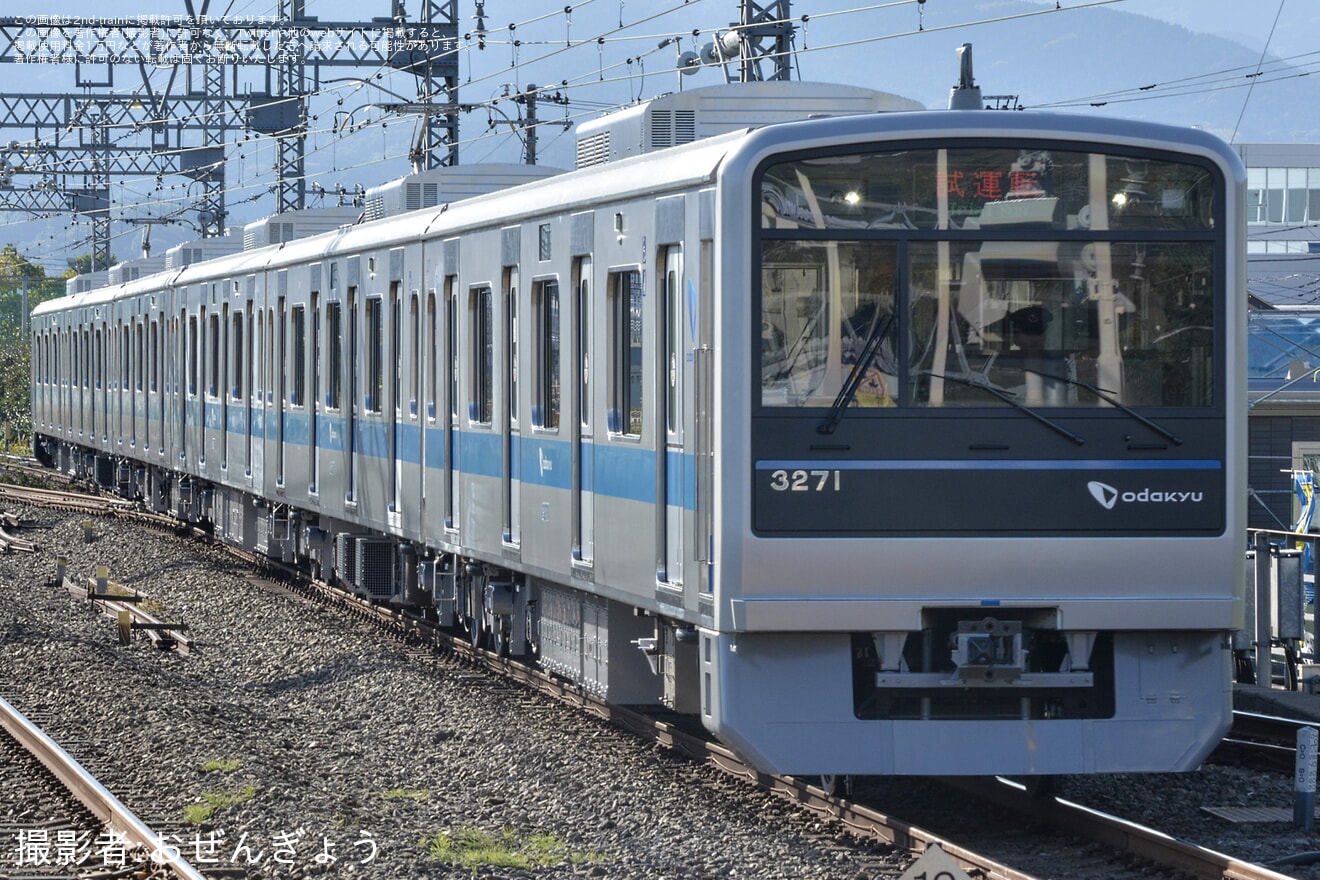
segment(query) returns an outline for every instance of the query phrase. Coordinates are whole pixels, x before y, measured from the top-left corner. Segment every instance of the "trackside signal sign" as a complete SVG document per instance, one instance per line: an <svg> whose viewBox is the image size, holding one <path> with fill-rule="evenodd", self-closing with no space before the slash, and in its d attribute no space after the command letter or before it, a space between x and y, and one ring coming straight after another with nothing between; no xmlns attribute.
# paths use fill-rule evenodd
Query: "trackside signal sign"
<svg viewBox="0 0 1320 880"><path fill-rule="evenodd" d="M900 876L899 880L970 880L969 875L961 869L955 861L936 844L931 844L919 858Z"/></svg>

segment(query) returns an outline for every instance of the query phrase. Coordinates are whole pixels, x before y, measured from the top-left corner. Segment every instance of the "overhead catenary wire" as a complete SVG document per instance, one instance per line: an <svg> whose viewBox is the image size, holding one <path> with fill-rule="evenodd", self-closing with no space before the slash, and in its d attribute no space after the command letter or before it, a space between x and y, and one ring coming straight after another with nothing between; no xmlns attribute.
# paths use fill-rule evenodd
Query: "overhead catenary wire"
<svg viewBox="0 0 1320 880"><path fill-rule="evenodd" d="M523 62L524 64L541 63L552 59L569 49L597 45L601 39L607 41L635 39L627 36L620 36L617 29L611 29L595 36L579 41L568 46L560 46L553 51ZM924 32L928 33L936 31L990 24L1056 12L1060 9L1045 9L1024 13L946 25L938 28L927 28ZM814 49L801 51L821 51L913 35L924 31L903 31L857 40L853 40L819 46ZM918 4L922 0L898 0L898 2L871 5L817 14L815 18L824 18L870 11L897 6ZM631 28L693 6L691 0L677 0L672 5L622 26ZM197 113L164 120L150 120L138 123L123 123L120 127L133 128L161 121L172 123L192 123L208 121L214 114ZM561 85L612 83L633 79L632 75L593 80L587 73L577 77L564 79ZM1061 9L1067 11L1120 2L1123 0L1091 0ZM382 67L365 77L356 78L361 85L355 91L364 86L370 77L379 77L395 69ZM304 98L313 98L337 89L319 89L297 96L290 96L288 100L300 100ZM503 74L499 71L495 71L471 82L475 84L499 79ZM561 10L527 20L528 24L565 13ZM702 32L698 31L669 32L666 36L672 39ZM609 69L626 68L629 61L634 59L630 57L611 65ZM619 101L601 102L605 106L619 106ZM497 33L499 28L489 29L486 33ZM141 97L140 93L132 93L126 97ZM521 26L526 23L516 23L512 26ZM182 149L201 149L195 147ZM572 10L570 6L564 10Z"/></svg>
<svg viewBox="0 0 1320 880"><path fill-rule="evenodd" d="M671 13L690 9L700 3L676 2L637 20L625 23L621 17L618 26L578 40L571 39L571 18L573 9L587 6L592 0L544 13L511 24L487 28L484 33L493 46L499 44L499 35L513 36L519 29L563 17L565 40L531 39L519 34L524 49L534 46L549 50L520 60L521 65L528 66L552 59L561 60L564 53L588 51L596 53L601 46L621 46L641 39L653 39L655 35L637 35L631 31ZM597 67L595 63L577 65L578 73L563 79L555 87L567 89L573 93L574 112L565 111L564 122L582 119L596 110L621 106L618 100L590 100L589 87L607 86L626 81L638 82L638 78L629 68L640 69L650 67L640 60L660 49L651 49L643 53ZM1065 11L1073 11L1116 3L1121 0L1094 0L1010 15L873 35L863 38L800 48L795 54L818 53L848 47L966 27L997 23ZM400 72L382 65L362 79L375 79L371 82L325 85L307 94L308 101L326 97L347 103L367 89L374 87L385 88L381 83L386 76ZM338 149L340 131L333 125L310 126L306 134L310 146L309 159ZM894 2L865 5L802 16L801 22L853 15L898 7L919 5L918 0L900 0ZM395 150L387 150L374 162L364 162L341 169L337 160L332 171L307 171L303 179L323 178L328 175L339 175L381 162L407 158L406 146ZM353 134L394 124L397 117L369 109L361 112L361 124L354 125ZM226 187L225 194L239 194L270 191L271 182L263 180ZM492 152L498 142L487 137L507 138L508 134L484 132L477 136L460 138L459 146L490 142ZM460 87L495 81L508 74L506 69L497 69L471 79ZM119 212L149 208L155 203L151 198L115 206ZM703 29L666 32L661 38L696 39ZM234 161L247 154L245 147L226 143L226 161ZM472 103L472 109L495 105L505 100L515 100L522 94L516 91L513 95ZM470 60L477 50L470 43L460 47L460 60ZM641 92L629 91L629 101L641 100ZM181 196L168 204L182 204L187 197ZM180 147L177 152L187 152L201 147ZM329 144L316 144L317 139L329 139ZM727 28L704 29L707 34ZM122 189L129 181L115 181ZM193 120L205 119L205 114L197 114ZM544 125L559 124L546 119ZM140 184L141 178L130 178Z"/></svg>
<svg viewBox="0 0 1320 880"><path fill-rule="evenodd" d="M909 31L880 35L862 40L857 40L818 46L814 49L801 51L825 51L830 49L910 35L920 32L930 33L939 30L993 23L1055 12L1060 9L1044 9L1012 15L948 25L937 28L929 28L922 31ZM898 6L917 4L920 0L899 0L899 2L876 4L817 14L816 19L866 12ZM616 30L610 30L591 38L577 42L576 47L595 45L601 40L634 39L627 36L619 36ZM678 3L626 25L630 28L684 8L690 4ZM1110 4L1121 0L1093 0L1089 2L1066 7L1065 11ZM585 73L576 79L566 79L560 84L565 87L589 84L594 81ZM607 78L602 75L595 79L596 84L617 82L634 78L630 72L624 76ZM570 47L557 47L555 51L530 60L526 63L540 62L557 56ZM565 7L564 13L548 13L511 26L544 20L559 14L570 14L573 7ZM185 122L194 122L208 118L204 113L180 118ZM612 65L612 69L629 65L635 59L629 58ZM323 89L308 93L306 97L311 98L328 91ZM600 102L599 106L618 106L618 101ZM358 91L367 84L367 78L358 78L361 83L354 91ZM686 36L689 32L685 31L670 35L671 39ZM379 70L371 75L379 78L385 71ZM487 33L498 33L501 28L488 29ZM491 74L483 79L495 78L499 74ZM180 150L200 149L200 147L191 147ZM290 100L300 99L292 96Z"/></svg>
<svg viewBox="0 0 1320 880"><path fill-rule="evenodd" d="M1279 6L1268 36L1262 50L1260 63L1263 63L1283 11L1286 0L1279 0ZM1235 142L1242 119L1250 102L1255 85L1255 77L1252 76L1247 95L1244 99L1242 108L1234 127L1230 142Z"/></svg>

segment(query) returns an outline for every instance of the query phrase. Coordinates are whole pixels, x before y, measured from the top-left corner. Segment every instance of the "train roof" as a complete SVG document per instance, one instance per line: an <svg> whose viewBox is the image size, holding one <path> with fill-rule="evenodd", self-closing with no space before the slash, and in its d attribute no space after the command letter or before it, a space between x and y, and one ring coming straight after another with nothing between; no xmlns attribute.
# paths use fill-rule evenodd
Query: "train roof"
<svg viewBox="0 0 1320 880"><path fill-rule="evenodd" d="M246 275L374 249L387 248L526 218L586 210L599 202L643 197L712 184L720 168L734 151L741 168L802 138L818 145L857 143L859 137L935 140L999 134L1086 142L1089 136L1138 148L1177 147L1204 155L1246 179L1238 155L1219 138L1202 130L1093 116L1024 111L1011 113L969 110L874 113L778 123L757 129L746 128L681 145L557 175L430 208L425 208L278 244L216 258L117 286L65 297L40 305L33 314L107 301L145 291Z"/></svg>
<svg viewBox="0 0 1320 880"><path fill-rule="evenodd" d="M626 158L737 131L806 119L885 112L925 110L922 104L900 96L863 87L828 83L774 80L718 84L666 94L586 122L576 128L576 165L579 169L619 161Z"/></svg>
<svg viewBox="0 0 1320 880"><path fill-rule="evenodd" d="M810 140L810 147L827 149L832 141L854 145L864 138L941 142L953 139L994 137L1070 141L1082 146L1097 138L1112 146L1154 150L1169 149L1193 153L1218 161L1226 168L1240 172L1245 182L1245 169L1239 156L1225 140L1205 130L1160 123L1048 111L937 110L846 116L785 123L752 131L739 155L739 161L757 162L766 152L793 149L793 140Z"/></svg>

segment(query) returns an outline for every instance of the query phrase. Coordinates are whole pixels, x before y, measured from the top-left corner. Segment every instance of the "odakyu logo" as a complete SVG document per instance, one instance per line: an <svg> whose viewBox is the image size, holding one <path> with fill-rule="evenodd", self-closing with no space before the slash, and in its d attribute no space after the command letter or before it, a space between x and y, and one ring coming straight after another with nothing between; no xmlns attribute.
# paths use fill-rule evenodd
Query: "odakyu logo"
<svg viewBox="0 0 1320 880"><path fill-rule="evenodd" d="M1201 503L1204 499L1204 492L1195 491L1169 491L1153 490L1148 487L1135 491L1122 491L1103 482L1091 481L1088 485L1088 489L1095 500L1107 510L1112 510L1119 502L1144 504L1189 503Z"/></svg>

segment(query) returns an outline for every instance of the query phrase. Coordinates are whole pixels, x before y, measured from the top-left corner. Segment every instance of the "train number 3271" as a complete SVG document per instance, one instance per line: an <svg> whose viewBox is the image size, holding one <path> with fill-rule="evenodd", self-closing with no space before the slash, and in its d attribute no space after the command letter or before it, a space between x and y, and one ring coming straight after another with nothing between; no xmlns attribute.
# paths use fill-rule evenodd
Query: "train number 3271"
<svg viewBox="0 0 1320 880"><path fill-rule="evenodd" d="M771 473L771 489L781 492L786 491L805 492L840 491L840 470L794 470L778 469Z"/></svg>

